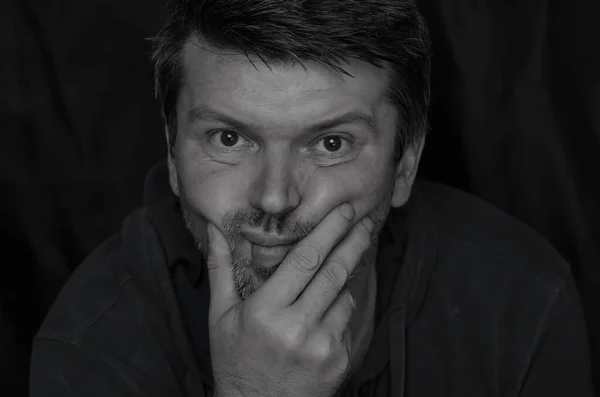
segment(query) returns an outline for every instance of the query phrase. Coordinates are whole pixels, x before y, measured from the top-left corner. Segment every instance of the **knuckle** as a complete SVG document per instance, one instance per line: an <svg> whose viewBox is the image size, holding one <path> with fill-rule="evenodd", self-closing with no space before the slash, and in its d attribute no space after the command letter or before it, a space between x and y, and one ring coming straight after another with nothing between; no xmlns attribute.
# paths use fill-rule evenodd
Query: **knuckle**
<svg viewBox="0 0 600 397"><path fill-rule="evenodd" d="M341 354L337 359L333 365L333 366L337 373L342 374L348 373L351 369L351 363L350 356L347 354Z"/></svg>
<svg viewBox="0 0 600 397"><path fill-rule="evenodd" d="M249 325L263 329L268 328L272 320L272 316L265 310L260 308L253 308L249 307L247 311L243 311L244 317L243 315L242 320L244 325Z"/></svg>
<svg viewBox="0 0 600 397"><path fill-rule="evenodd" d="M321 261L322 254L319 248L317 248L315 244L312 244L308 242L304 242L299 244L296 248L298 248L291 253L291 259L297 266L300 270L310 272L314 272L318 268Z"/></svg>
<svg viewBox="0 0 600 397"><path fill-rule="evenodd" d="M218 268L218 262L214 256L213 254L208 254L206 260L206 265L208 269L209 270L213 270Z"/></svg>
<svg viewBox="0 0 600 397"><path fill-rule="evenodd" d="M329 283L335 287L340 287L344 285L350 276L350 272L348 264L342 258L336 257L330 258L330 265L323 269L323 275Z"/></svg>
<svg viewBox="0 0 600 397"><path fill-rule="evenodd" d="M219 265L219 260L218 253L214 250L216 249L209 249L205 254L206 262L209 269L214 269L218 267Z"/></svg>
<svg viewBox="0 0 600 397"><path fill-rule="evenodd" d="M308 333L306 328L302 325L298 325L293 327L286 327L283 336L283 340L284 348L288 351L299 351L304 344L306 340Z"/></svg>
<svg viewBox="0 0 600 397"><path fill-rule="evenodd" d="M358 234L358 246L361 251L364 251L370 246L371 242L371 232L363 223L360 233L356 233Z"/></svg>
<svg viewBox="0 0 600 397"><path fill-rule="evenodd" d="M375 226L375 224L373 220L369 217L365 217L361 223L363 227L365 233L369 235L371 234Z"/></svg>
<svg viewBox="0 0 600 397"><path fill-rule="evenodd" d="M213 270L219 267L223 263L227 263L230 259L230 253L226 249L218 248L211 248L203 254L205 258L208 269Z"/></svg>
<svg viewBox="0 0 600 397"><path fill-rule="evenodd" d="M359 243L359 245L360 251L363 252L367 251L371 244L370 240L364 239Z"/></svg>
<svg viewBox="0 0 600 397"><path fill-rule="evenodd" d="M312 358L318 362L325 362L329 361L333 354L335 350L335 339L332 335L328 334L322 334L316 339L311 352Z"/></svg>

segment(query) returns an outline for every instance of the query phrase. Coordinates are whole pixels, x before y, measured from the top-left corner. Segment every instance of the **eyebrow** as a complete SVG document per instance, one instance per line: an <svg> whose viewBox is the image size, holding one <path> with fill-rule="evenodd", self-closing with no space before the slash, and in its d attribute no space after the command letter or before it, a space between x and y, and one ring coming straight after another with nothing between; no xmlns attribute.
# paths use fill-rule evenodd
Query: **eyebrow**
<svg viewBox="0 0 600 397"><path fill-rule="evenodd" d="M305 132L310 133L318 132L330 129L342 125L361 125L365 127L370 134L375 135L377 134L376 120L373 116L363 112L357 111L349 111L337 117L322 121L312 125L305 129ZM201 122L214 121L229 125L243 132L255 133L259 130L259 126L255 124L250 124L236 119L230 116L221 113L205 105L192 108L188 113L189 121L193 124Z"/></svg>

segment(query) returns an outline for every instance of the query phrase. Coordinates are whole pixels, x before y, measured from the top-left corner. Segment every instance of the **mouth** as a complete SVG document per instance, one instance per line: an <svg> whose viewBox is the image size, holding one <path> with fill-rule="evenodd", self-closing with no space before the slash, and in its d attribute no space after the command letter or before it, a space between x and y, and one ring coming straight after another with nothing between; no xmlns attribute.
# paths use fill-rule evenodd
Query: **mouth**
<svg viewBox="0 0 600 397"><path fill-rule="evenodd" d="M251 243L252 251L252 256L253 262L257 263L264 267L272 267L282 262L285 257L294 245L292 244L285 245L267 246L263 246L255 243Z"/></svg>
<svg viewBox="0 0 600 397"><path fill-rule="evenodd" d="M282 262L285 257L294 245L294 240L287 237L283 237L272 234L266 234L259 232L255 232L251 230L246 230L241 233L250 244L253 262L262 267L271 268Z"/></svg>

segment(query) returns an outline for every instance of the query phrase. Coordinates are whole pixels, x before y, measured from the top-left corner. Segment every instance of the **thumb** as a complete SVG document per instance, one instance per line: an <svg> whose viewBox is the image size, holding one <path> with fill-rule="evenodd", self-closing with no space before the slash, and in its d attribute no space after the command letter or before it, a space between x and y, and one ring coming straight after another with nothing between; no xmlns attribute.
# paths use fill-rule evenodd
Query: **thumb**
<svg viewBox="0 0 600 397"><path fill-rule="evenodd" d="M233 280L231 266L231 254L229 246L226 240L220 231L212 223L208 223L207 229L208 241L208 249L207 262L210 290L209 321L209 326L214 326L217 321L232 307L236 305L240 301Z"/></svg>

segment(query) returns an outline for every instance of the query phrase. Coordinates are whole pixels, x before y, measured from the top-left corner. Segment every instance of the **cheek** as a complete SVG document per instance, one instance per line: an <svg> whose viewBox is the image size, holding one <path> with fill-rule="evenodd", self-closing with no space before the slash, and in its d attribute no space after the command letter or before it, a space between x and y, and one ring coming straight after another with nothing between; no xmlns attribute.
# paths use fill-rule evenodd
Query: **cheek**
<svg viewBox="0 0 600 397"><path fill-rule="evenodd" d="M341 203L348 201L354 206L357 220L370 213L377 210L383 201L389 199L393 187L394 175L392 168L388 169L380 165L371 165L359 164L354 166L323 169L316 171L306 183L303 196L303 200L311 209L313 213L318 214L322 217L327 215L321 211L328 212Z"/></svg>
<svg viewBox="0 0 600 397"><path fill-rule="evenodd" d="M204 222L209 221L219 226L225 214L229 211L245 207L246 200L243 193L247 190L244 187L248 180L246 176L236 170L236 168L217 163L207 158L198 157L191 161L181 161L178 165L178 172L181 197L193 212L196 218L201 218Z"/></svg>

